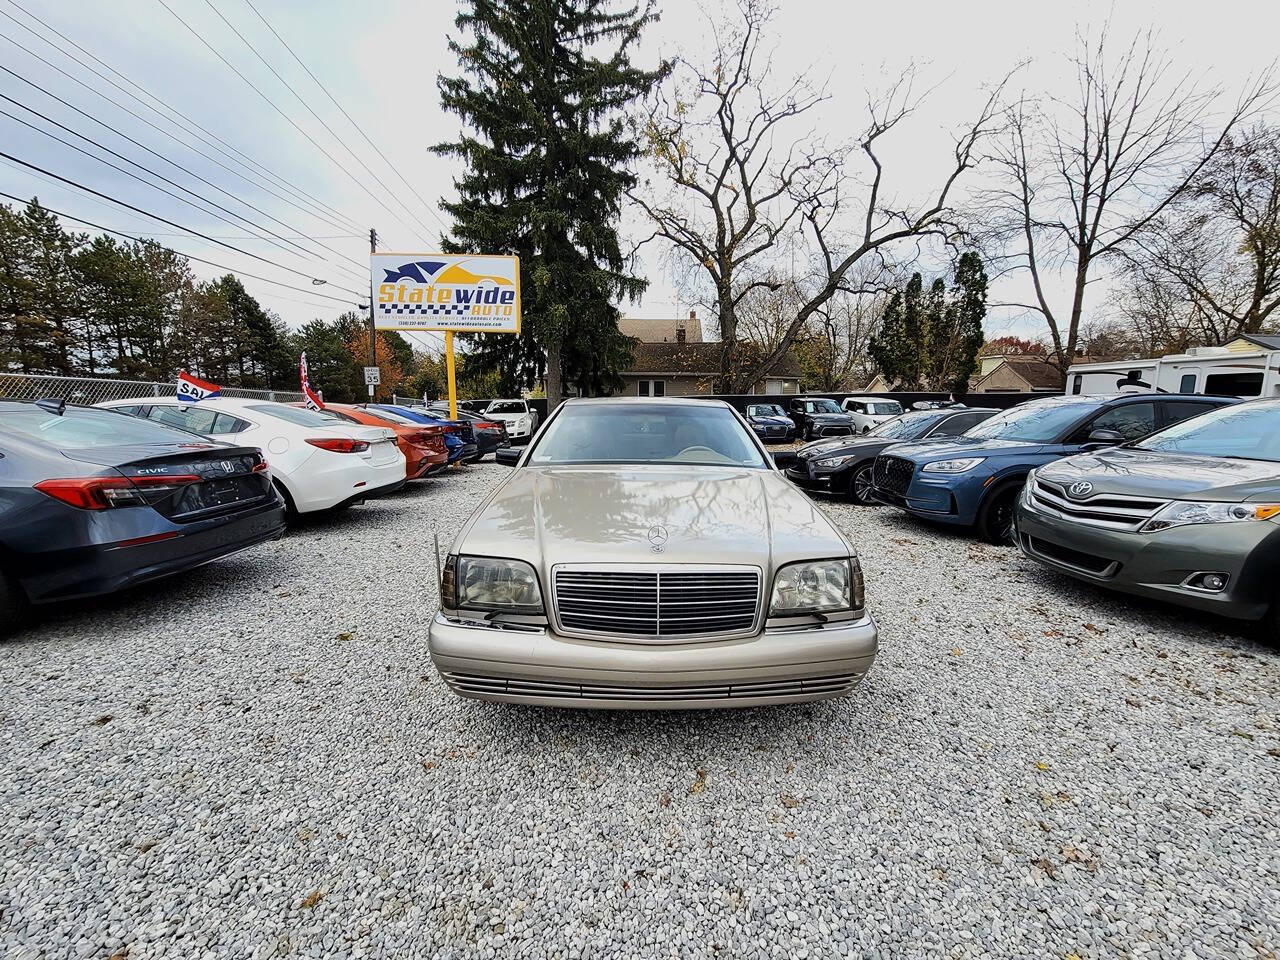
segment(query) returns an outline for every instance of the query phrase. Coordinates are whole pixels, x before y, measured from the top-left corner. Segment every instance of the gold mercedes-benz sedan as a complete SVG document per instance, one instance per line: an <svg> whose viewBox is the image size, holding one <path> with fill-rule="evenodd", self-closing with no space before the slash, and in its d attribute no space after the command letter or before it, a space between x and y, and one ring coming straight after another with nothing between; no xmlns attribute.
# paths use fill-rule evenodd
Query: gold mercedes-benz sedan
<svg viewBox="0 0 1280 960"><path fill-rule="evenodd" d="M520 456L511 475L475 511L459 532L442 567L442 608L430 625L429 650L436 668L452 690L466 698L555 706L627 709L733 707L823 699L848 693L869 670L877 651L877 626L864 605L863 579L854 547L817 506L783 476L738 412L720 400L660 399L573 399L562 404Z"/></svg>

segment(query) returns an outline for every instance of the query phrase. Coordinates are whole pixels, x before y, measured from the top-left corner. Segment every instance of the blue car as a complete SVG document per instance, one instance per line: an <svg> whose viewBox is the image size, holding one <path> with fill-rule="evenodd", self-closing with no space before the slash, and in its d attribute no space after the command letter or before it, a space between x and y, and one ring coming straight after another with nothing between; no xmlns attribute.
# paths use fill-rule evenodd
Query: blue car
<svg viewBox="0 0 1280 960"><path fill-rule="evenodd" d="M1015 500L1030 470L1066 456L1136 440L1162 428L1235 401L1231 398L1169 394L1131 394L1108 397L1079 395L1038 399L1022 403L973 427L962 436L946 442L903 443L889 447L877 457L871 478L874 498L899 507L916 516L975 530L992 544L1011 540Z"/></svg>
<svg viewBox="0 0 1280 960"><path fill-rule="evenodd" d="M479 448L474 440L474 433L470 423L440 419L421 409L388 404L363 404L367 409L374 410L389 417L410 423L450 427L455 429L444 434L448 459L447 463L451 465L456 462L470 463L480 458Z"/></svg>
<svg viewBox="0 0 1280 960"><path fill-rule="evenodd" d="M795 424L780 405L767 403L751 404L746 407L745 418L753 431L763 442L789 442L795 438Z"/></svg>

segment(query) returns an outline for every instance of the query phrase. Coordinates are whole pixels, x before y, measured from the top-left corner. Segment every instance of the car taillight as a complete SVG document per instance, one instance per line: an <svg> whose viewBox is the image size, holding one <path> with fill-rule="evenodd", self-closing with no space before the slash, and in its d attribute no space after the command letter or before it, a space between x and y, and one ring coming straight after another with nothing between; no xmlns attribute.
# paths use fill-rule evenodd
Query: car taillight
<svg viewBox="0 0 1280 960"><path fill-rule="evenodd" d="M463 432L461 427L453 424L449 424L442 427L443 431L450 434L458 435Z"/></svg>
<svg viewBox="0 0 1280 960"><path fill-rule="evenodd" d="M183 486L202 481L197 475L157 475L133 477L91 477L50 479L38 482L33 486L46 495L80 509L100 510L118 507L150 505L157 502Z"/></svg>
<svg viewBox="0 0 1280 960"><path fill-rule="evenodd" d="M482 429L499 429L502 425L496 422L480 421L474 422L474 427Z"/></svg>
<svg viewBox="0 0 1280 960"><path fill-rule="evenodd" d="M331 452L342 453L356 453L368 450L370 444L365 441L342 438L308 438L306 442L314 446Z"/></svg>
<svg viewBox="0 0 1280 960"><path fill-rule="evenodd" d="M269 470L269 462L263 457L260 456L255 460L250 472L257 473L261 473Z"/></svg>

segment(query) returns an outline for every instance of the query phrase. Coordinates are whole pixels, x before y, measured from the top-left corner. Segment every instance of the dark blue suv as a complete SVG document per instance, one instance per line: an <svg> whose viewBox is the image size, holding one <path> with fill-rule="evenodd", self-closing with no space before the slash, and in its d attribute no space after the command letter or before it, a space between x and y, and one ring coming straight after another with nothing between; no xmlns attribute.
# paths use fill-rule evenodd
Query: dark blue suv
<svg viewBox="0 0 1280 960"><path fill-rule="evenodd" d="M1231 398L1167 394L1133 394L1107 397L1078 395L1037 399L1022 403L976 426L950 442L903 443L888 447L876 460L873 472L873 495L881 501L901 507L913 515L975 530L992 544L1010 540L1015 499L1030 470L1069 455L1130 441L1235 400Z"/></svg>

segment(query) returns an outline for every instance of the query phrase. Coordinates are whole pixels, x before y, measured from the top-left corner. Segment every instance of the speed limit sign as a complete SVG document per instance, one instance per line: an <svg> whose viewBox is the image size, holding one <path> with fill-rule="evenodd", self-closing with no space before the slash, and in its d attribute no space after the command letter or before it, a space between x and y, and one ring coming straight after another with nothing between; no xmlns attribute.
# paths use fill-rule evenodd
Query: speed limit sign
<svg viewBox="0 0 1280 960"><path fill-rule="evenodd" d="M377 366L364 366L364 381L367 386L375 386L380 385L380 368Z"/></svg>

